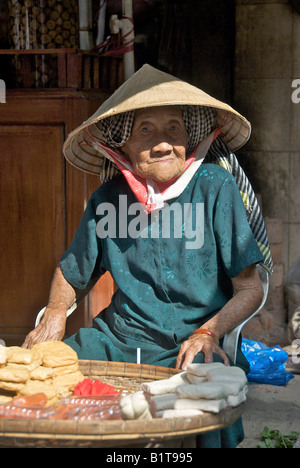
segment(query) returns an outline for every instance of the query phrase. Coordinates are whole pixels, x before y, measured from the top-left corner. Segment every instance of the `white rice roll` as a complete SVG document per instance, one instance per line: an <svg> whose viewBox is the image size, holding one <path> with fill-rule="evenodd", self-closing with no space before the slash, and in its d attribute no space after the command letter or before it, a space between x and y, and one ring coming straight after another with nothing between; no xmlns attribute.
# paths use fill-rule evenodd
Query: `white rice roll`
<svg viewBox="0 0 300 468"><path fill-rule="evenodd" d="M206 412L218 413L224 409L225 409L227 405L227 401L224 399L218 400L196 399L198 400L190 399L180 399L175 402L174 409L197 409Z"/></svg>
<svg viewBox="0 0 300 468"><path fill-rule="evenodd" d="M175 375L167 379L160 380L149 382L143 382L141 385L141 390L152 395L159 395L169 393L174 393L177 386L188 383L187 377L187 373L186 371Z"/></svg>
<svg viewBox="0 0 300 468"><path fill-rule="evenodd" d="M218 400L227 399L229 395L228 391L221 384L209 382L203 382L205 383L185 385L178 386L176 390L176 394L181 398L200 399L211 399Z"/></svg>
<svg viewBox="0 0 300 468"><path fill-rule="evenodd" d="M194 409L168 409L170 410L166 410L158 412L155 416L155 417L160 418L168 418L183 417L187 417L200 416L204 413L200 410Z"/></svg>
<svg viewBox="0 0 300 468"><path fill-rule="evenodd" d="M187 366L187 370L188 374L192 374L197 376L200 377L206 377L208 371L220 368L226 368L225 364L218 362L214 362L216 363L193 363Z"/></svg>

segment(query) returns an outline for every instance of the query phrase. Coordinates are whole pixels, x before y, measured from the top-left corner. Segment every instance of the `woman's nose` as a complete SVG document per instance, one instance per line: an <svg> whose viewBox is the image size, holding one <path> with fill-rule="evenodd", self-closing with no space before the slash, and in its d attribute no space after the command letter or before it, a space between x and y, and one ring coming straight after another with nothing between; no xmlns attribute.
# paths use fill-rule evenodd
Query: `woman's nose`
<svg viewBox="0 0 300 468"><path fill-rule="evenodd" d="M162 137L157 141L155 143L152 147L152 152L156 154L164 154L169 153L173 151L173 146L168 140L168 139Z"/></svg>

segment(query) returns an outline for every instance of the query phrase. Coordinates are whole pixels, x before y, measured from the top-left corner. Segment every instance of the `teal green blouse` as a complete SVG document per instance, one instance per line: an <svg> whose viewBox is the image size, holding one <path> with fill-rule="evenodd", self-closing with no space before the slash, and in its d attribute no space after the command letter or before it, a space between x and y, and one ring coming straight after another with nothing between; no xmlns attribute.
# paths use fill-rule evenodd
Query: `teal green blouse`
<svg viewBox="0 0 300 468"><path fill-rule="evenodd" d="M234 178L222 167L206 163L200 167L188 185L179 197L169 201L167 206L158 212L156 216L135 212L137 200L122 175L104 184L92 195L71 245L61 258L61 267L66 280L76 288L84 289L92 279L99 278L108 270L118 286L109 306L94 319L92 328L80 329L78 333L65 341L77 351L79 359L91 359L136 362L136 349L141 348L142 363L174 367L180 346L192 333L223 307L232 296L232 279L250 265L264 260L249 226L241 196Z"/></svg>

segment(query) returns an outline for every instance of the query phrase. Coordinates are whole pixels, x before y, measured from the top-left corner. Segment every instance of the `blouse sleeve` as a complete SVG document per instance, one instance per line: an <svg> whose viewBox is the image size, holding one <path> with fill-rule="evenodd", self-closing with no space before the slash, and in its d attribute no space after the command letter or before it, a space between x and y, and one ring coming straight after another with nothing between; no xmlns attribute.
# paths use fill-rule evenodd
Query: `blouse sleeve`
<svg viewBox="0 0 300 468"><path fill-rule="evenodd" d="M249 266L256 263L262 262L264 259L258 246L248 222L244 205L237 184L232 176L228 173L219 191L216 201L214 217L214 232L222 264L228 276L232 278L236 276L242 271Z"/></svg>
<svg viewBox="0 0 300 468"><path fill-rule="evenodd" d="M104 273L100 269L101 256L102 252L100 240L97 238L96 229L96 211L94 203L93 195L88 203L79 225L77 229L72 242L70 246L61 257L60 264L62 272L66 280L74 287L80 289L85 289L92 278L99 277Z"/></svg>

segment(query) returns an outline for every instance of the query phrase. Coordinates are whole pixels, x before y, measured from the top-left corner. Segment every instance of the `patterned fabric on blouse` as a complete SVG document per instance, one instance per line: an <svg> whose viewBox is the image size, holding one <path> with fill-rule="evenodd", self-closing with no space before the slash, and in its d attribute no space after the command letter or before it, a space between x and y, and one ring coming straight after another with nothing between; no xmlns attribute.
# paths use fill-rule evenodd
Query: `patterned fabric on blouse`
<svg viewBox="0 0 300 468"><path fill-rule="evenodd" d="M181 343L225 305L232 296L232 284L230 279L236 276L249 265L264 261L263 257L248 222L244 205L234 177L226 169L214 164L202 164L179 198L172 201L155 216L147 214L145 223L140 227L140 235L135 238L127 234L124 223L126 219L126 227L135 227L132 232L138 232L137 217L129 212L136 200L125 179L121 175L104 184L92 195L71 245L61 258L61 267L66 280L76 288L84 289L91 282L109 270L118 288L110 305L95 318L91 329L82 329L66 342L76 350L80 359L91 359L136 362L136 348L142 348L142 363L174 367ZM167 209L171 213L185 213L178 231L178 223L169 222L170 234L164 231ZM197 230L202 232L197 245L191 235L198 222ZM103 230L110 230L110 236L105 237ZM244 359L239 352L237 362ZM192 218L194 225L187 226Z"/></svg>

